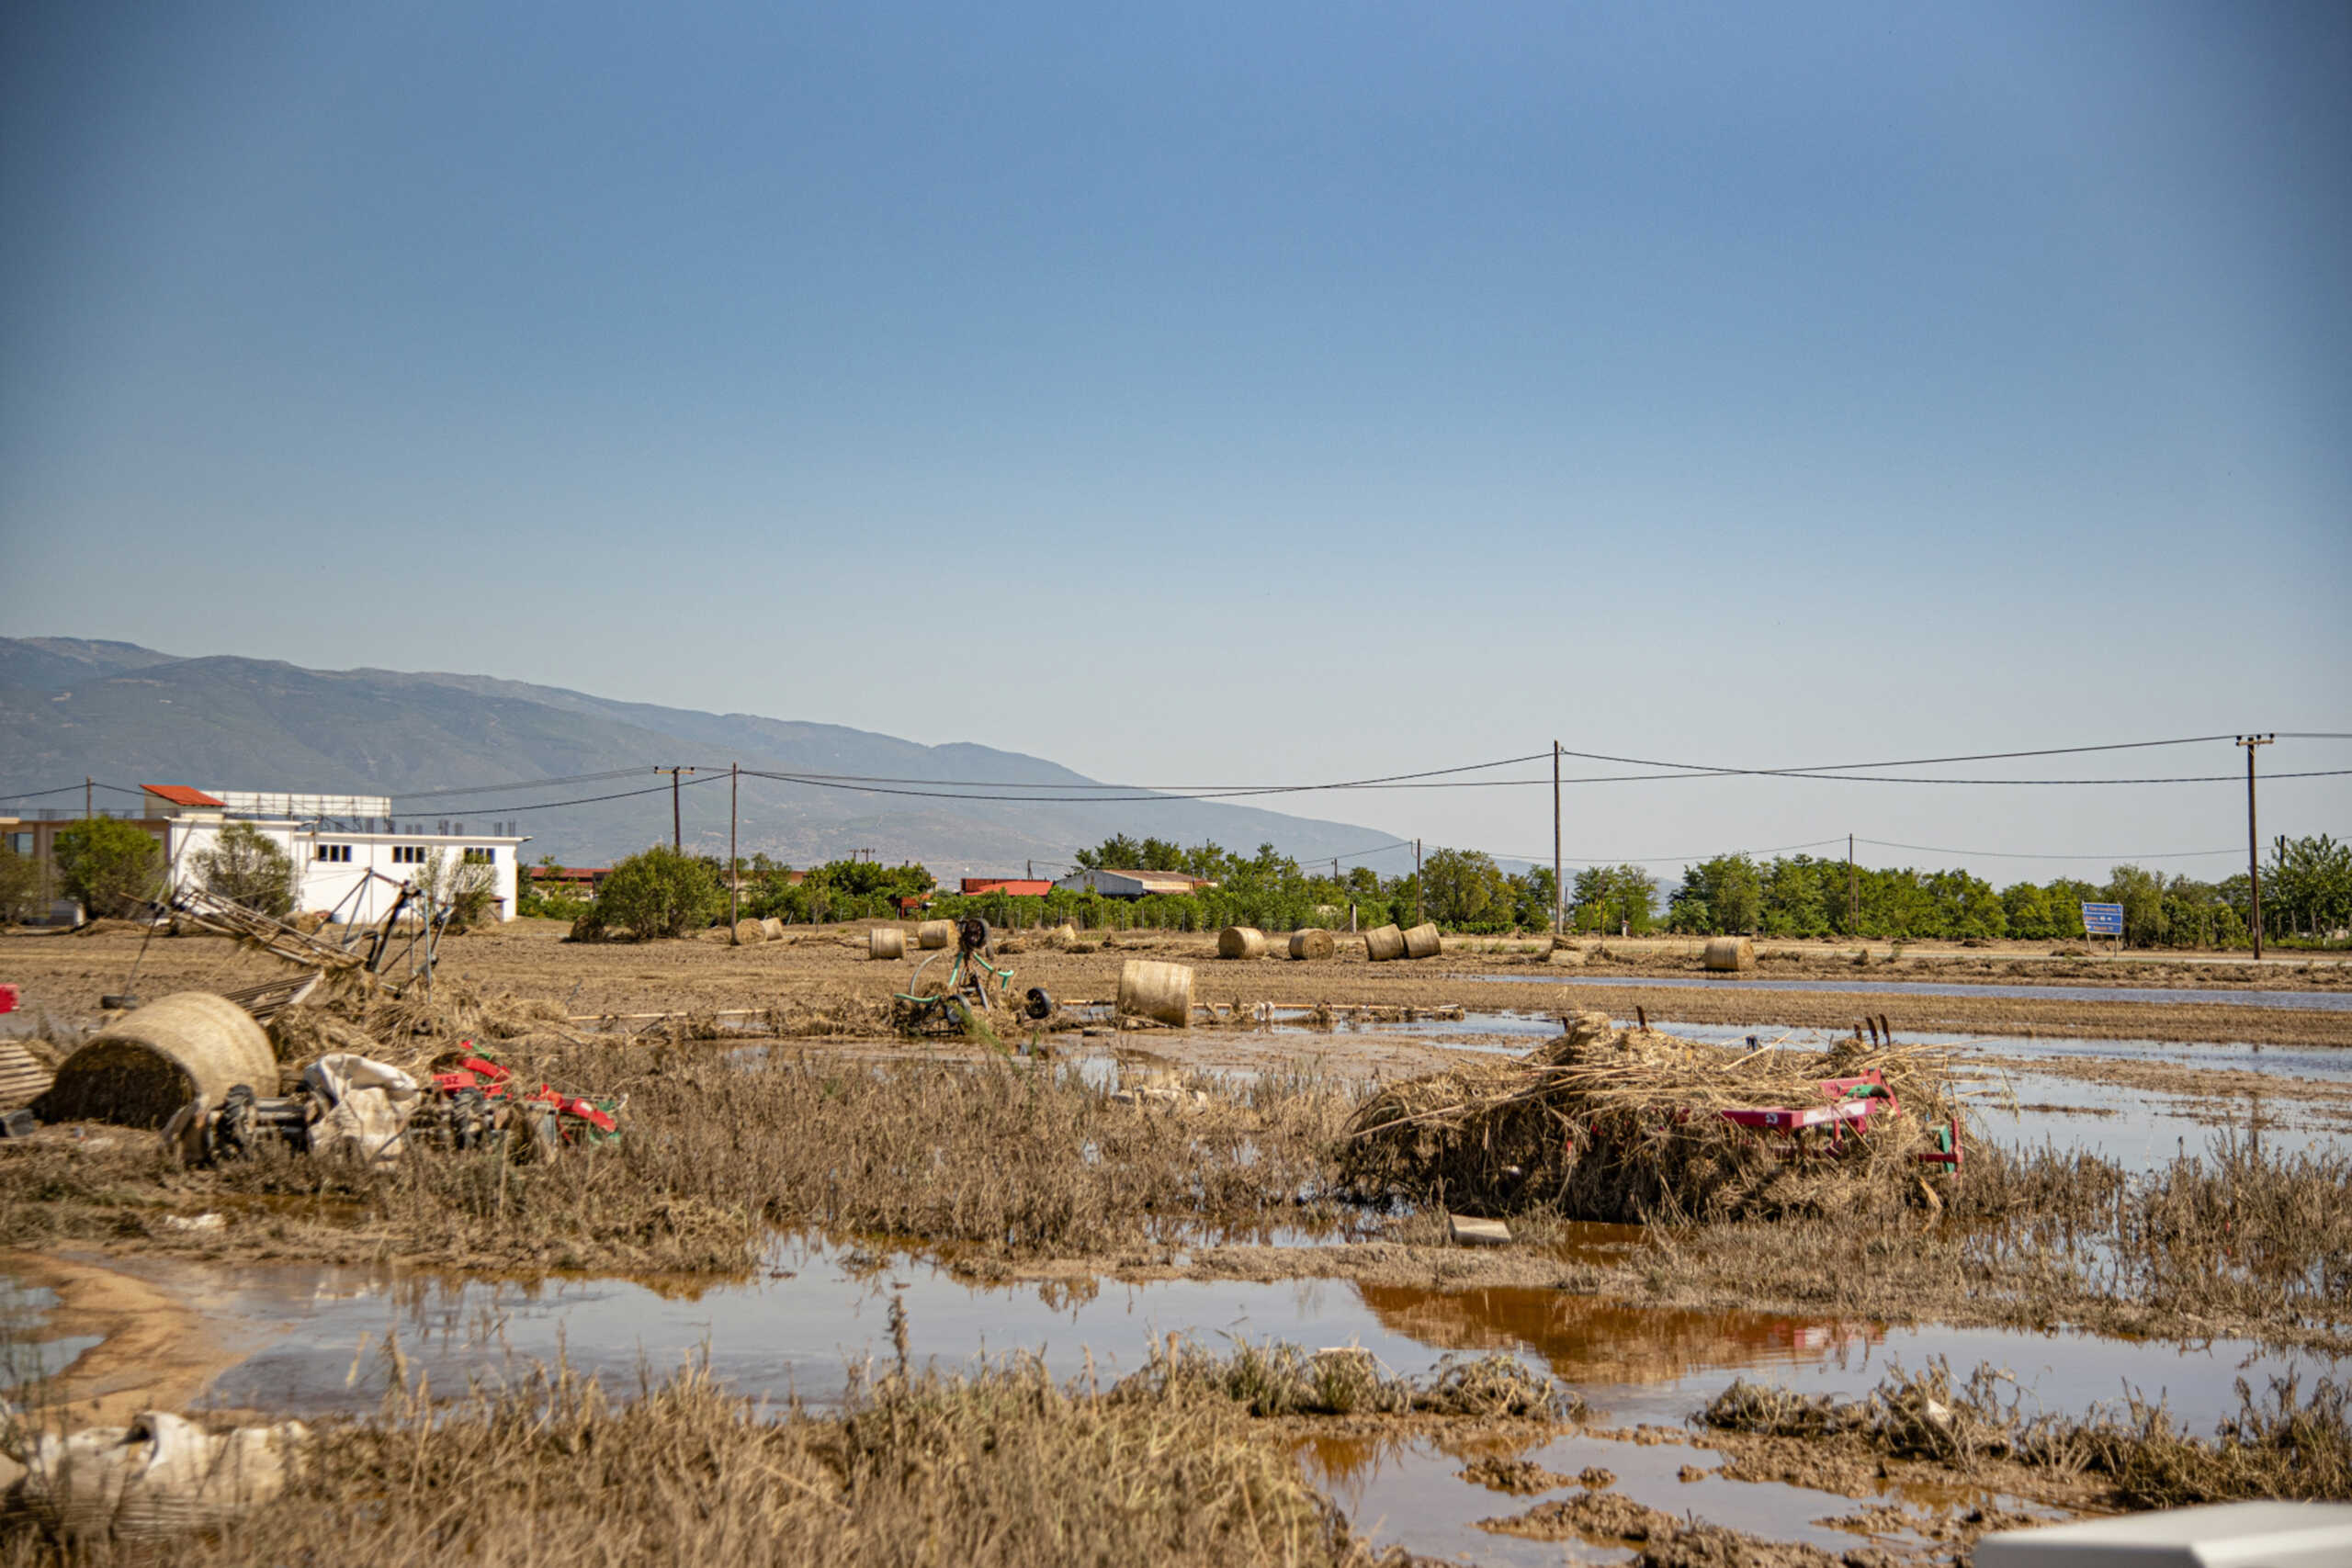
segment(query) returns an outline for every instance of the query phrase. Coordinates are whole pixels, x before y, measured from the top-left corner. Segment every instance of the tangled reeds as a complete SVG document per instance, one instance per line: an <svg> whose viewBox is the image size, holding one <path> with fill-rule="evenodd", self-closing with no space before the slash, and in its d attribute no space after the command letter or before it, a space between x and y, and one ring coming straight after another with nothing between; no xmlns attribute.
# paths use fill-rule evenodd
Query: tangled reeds
<svg viewBox="0 0 2352 1568"><path fill-rule="evenodd" d="M1938 1358L1915 1375L1895 1365L1860 1401L1846 1401L1736 1380L1690 1417L1694 1424L1715 1430L1854 1443L1894 1457L1929 1460L1967 1470L1987 1458L2109 1480L2119 1502L2133 1507L2168 1507L2256 1497L2336 1499L2352 1494L2352 1389L2323 1375L2305 1398L2297 1375L2271 1378L2267 1395L2258 1398L2242 1378L2235 1386L2240 1408L2221 1419L2210 1442L2177 1425L2163 1404L2129 1393L2120 1404L2097 1406L2082 1416L2029 1412L2010 1374L1980 1365L1966 1380L1955 1380L1947 1361Z"/></svg>
<svg viewBox="0 0 2352 1568"><path fill-rule="evenodd" d="M1642 1029L1614 1030L1604 1013L1583 1013L1558 1040L1520 1060L1467 1065L1394 1084L1363 1106L1348 1129L1342 1166L1360 1196L1395 1193L1502 1212L1544 1206L1584 1220L1638 1221L1865 1213L1927 1201L1915 1156L1928 1150L1932 1128L1958 1115L1939 1050L1842 1041L1826 1052L1714 1046ZM1884 1088L1864 1122L1795 1134L1748 1130L1720 1114L1742 1108L1812 1108L1832 1103L1824 1080L1875 1076Z"/></svg>

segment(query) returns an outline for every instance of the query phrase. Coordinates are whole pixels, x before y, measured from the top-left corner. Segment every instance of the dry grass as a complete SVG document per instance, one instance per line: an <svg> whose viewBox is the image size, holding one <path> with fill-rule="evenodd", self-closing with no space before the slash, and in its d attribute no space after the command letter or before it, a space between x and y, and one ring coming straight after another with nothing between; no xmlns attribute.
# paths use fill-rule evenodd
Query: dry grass
<svg viewBox="0 0 2352 1568"><path fill-rule="evenodd" d="M1180 1241L1192 1226L1248 1228L1298 1216L1302 1196L1326 1185L1329 1140L1351 1105L1343 1092L1311 1077L1262 1079L1182 1114L1118 1104L1068 1068L1001 1060L863 1062L811 1054L726 1055L703 1047L634 1051L553 1043L509 1051L519 1081L628 1100L621 1143L521 1165L493 1148L459 1152L416 1142L382 1173L277 1153L199 1171L175 1167L149 1136L102 1132L99 1147L52 1139L0 1148L0 1242L38 1247L77 1237L171 1238L164 1216L195 1207L271 1200L267 1217L238 1227L239 1249L358 1261L390 1256L416 1261L608 1270L739 1270L771 1228L819 1226L1019 1256L1115 1254Z"/></svg>
<svg viewBox="0 0 2352 1568"><path fill-rule="evenodd" d="M2296 1378L2275 1379L2259 1400L2241 1379L2237 1388L2241 1409L2221 1422L2211 1441L2197 1438L2177 1425L2162 1404L2130 1395L2120 1406L2098 1408L2081 1417L2027 1413L2008 1374L1983 1366L1957 1384L1940 1359L1916 1375L1894 1367L1862 1401L1841 1401L1737 1380L1691 1417L1702 1426L1754 1435L1846 1441L1898 1458L1928 1460L1965 1471L1992 1460L2104 1478L2120 1506L2145 1508L2264 1497L2340 1500L2352 1498L2352 1389L2323 1377L2305 1397Z"/></svg>
<svg viewBox="0 0 2352 1568"><path fill-rule="evenodd" d="M1928 1148L1927 1123L1954 1115L1942 1051L1842 1043L1826 1053L1724 1048L1645 1030L1611 1031L1605 1014L1586 1013L1561 1040L1522 1059L1465 1065L1394 1084L1366 1104L1350 1127L1344 1169L1358 1192L1501 1213L1541 1207L1587 1220L1641 1222L1884 1213L1919 1202L1915 1154ZM1902 1107L1871 1116L1866 1135L1808 1134L1804 1158L1794 1139L1737 1128L1715 1113L1725 1108L1822 1105L1819 1080L1880 1072Z"/></svg>
<svg viewBox="0 0 2352 1568"><path fill-rule="evenodd" d="M1376 1561L1331 1505L1310 1488L1285 1448L1255 1431L1243 1404L1190 1382L1172 1389L1058 1385L1034 1359L1017 1358L969 1375L910 1374L904 1367L854 1378L839 1411L766 1410L723 1392L697 1367L644 1384L625 1401L561 1367L436 1406L422 1386L392 1393L376 1419L323 1425L287 1496L227 1533L131 1551L100 1541L64 1545L23 1529L0 1540L6 1568L137 1561L162 1568L235 1563L459 1562L481 1568L596 1564L958 1565L1125 1564L1152 1568L1195 1564L1368 1565Z"/></svg>

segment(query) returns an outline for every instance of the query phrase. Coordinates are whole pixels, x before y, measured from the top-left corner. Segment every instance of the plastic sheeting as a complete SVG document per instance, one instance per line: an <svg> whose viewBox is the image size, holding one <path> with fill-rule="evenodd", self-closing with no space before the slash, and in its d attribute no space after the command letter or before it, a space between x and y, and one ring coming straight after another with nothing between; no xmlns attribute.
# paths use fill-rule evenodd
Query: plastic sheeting
<svg viewBox="0 0 2352 1568"><path fill-rule="evenodd" d="M303 1068L303 1079L329 1108L311 1132L313 1154L339 1153L370 1163L390 1163L397 1159L400 1143L422 1096L419 1085L407 1072L388 1064L354 1054L337 1053L324 1055Z"/></svg>

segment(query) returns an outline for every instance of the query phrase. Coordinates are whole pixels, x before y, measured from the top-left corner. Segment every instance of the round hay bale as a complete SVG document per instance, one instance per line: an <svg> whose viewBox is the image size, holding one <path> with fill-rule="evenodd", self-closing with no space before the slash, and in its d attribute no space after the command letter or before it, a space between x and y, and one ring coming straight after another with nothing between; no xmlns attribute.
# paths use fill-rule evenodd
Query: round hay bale
<svg viewBox="0 0 2352 1568"><path fill-rule="evenodd" d="M1291 934L1288 944L1288 957L1295 961L1325 961L1334 957L1336 944L1331 931L1318 928L1305 928Z"/></svg>
<svg viewBox="0 0 2352 1568"><path fill-rule="evenodd" d="M1752 939L1743 936L1713 938L1707 942L1702 952L1702 965L1708 972L1735 973L1752 971L1756 966L1756 955Z"/></svg>
<svg viewBox="0 0 2352 1568"><path fill-rule="evenodd" d="M256 1021L233 1003L208 992L181 992L121 1016L66 1060L34 1110L42 1122L89 1120L158 1128L192 1100L209 1110L221 1103L231 1088L244 1083L262 1094L275 1093L278 1072L268 1039Z"/></svg>
<svg viewBox="0 0 2352 1568"><path fill-rule="evenodd" d="M917 942L920 949L929 951L945 949L956 942L956 921L941 919L922 921L917 928Z"/></svg>
<svg viewBox="0 0 2352 1568"><path fill-rule="evenodd" d="M1188 965L1145 960L1128 960L1124 963L1117 995L1117 1012L1124 1016L1139 1016L1180 1028L1190 1025L1194 971Z"/></svg>
<svg viewBox="0 0 2352 1568"><path fill-rule="evenodd" d="M872 928L869 931L869 960L899 960L903 958L906 950L904 931L896 926Z"/></svg>
<svg viewBox="0 0 2352 1568"><path fill-rule="evenodd" d="M1571 966L1582 966L1586 961L1586 953L1580 945L1564 937L1555 935L1552 939L1546 954L1547 962L1554 964Z"/></svg>
<svg viewBox="0 0 2352 1568"><path fill-rule="evenodd" d="M783 939L786 934L784 921L778 917L767 917L760 921L765 939L769 941L778 941Z"/></svg>
<svg viewBox="0 0 2352 1568"><path fill-rule="evenodd" d="M1076 946L1080 940L1080 934L1074 925L1069 922L1065 922L1054 930L1050 936L1051 944L1057 948L1065 949Z"/></svg>
<svg viewBox="0 0 2352 1568"><path fill-rule="evenodd" d="M1404 958L1407 951L1404 934L1396 925L1390 924L1364 932L1364 940L1368 960L1374 962L1385 962Z"/></svg>
<svg viewBox="0 0 2352 1568"><path fill-rule="evenodd" d="M1442 937L1438 928L1432 923L1424 923L1403 932L1406 957L1417 960L1439 955L1442 946Z"/></svg>
<svg viewBox="0 0 2352 1568"><path fill-rule="evenodd" d="M1263 932L1256 928L1232 925L1220 931L1217 941L1217 952L1220 959L1258 959L1265 956L1266 940Z"/></svg>
<svg viewBox="0 0 2352 1568"><path fill-rule="evenodd" d="M762 921L751 919L745 919L736 922L733 928L733 941L738 945L747 945L758 943L765 940L767 934Z"/></svg>

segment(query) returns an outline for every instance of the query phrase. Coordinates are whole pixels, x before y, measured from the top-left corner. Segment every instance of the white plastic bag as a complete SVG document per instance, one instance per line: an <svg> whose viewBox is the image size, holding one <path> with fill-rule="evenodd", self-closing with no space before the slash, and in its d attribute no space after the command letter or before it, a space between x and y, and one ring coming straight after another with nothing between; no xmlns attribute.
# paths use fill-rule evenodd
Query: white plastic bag
<svg viewBox="0 0 2352 1568"><path fill-rule="evenodd" d="M305 1082L328 1103L327 1113L310 1130L313 1155L340 1151L365 1161L390 1164L397 1159L399 1143L420 1100L420 1088L411 1075L388 1064L353 1054L336 1053L324 1055L302 1069Z"/></svg>

